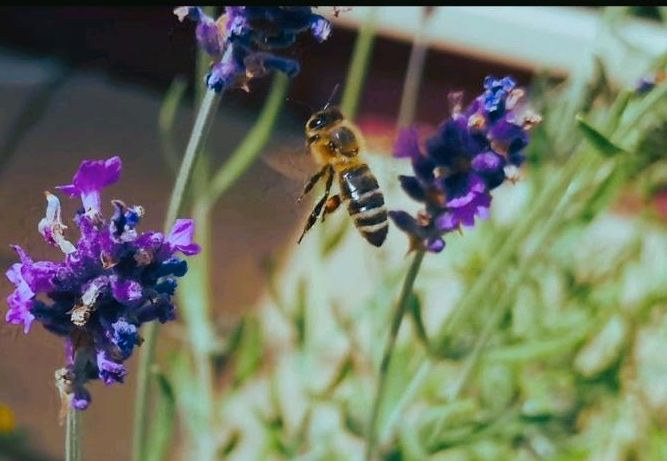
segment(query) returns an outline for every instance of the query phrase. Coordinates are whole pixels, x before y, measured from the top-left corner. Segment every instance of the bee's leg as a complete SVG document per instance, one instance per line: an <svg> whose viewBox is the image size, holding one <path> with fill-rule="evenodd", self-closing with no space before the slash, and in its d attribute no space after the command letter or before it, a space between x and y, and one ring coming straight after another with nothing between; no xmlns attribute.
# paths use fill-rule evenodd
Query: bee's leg
<svg viewBox="0 0 667 461"><path fill-rule="evenodd" d="M329 167L327 164L321 170L314 175L307 181L301 194L297 200L297 203L301 202L304 197L314 186L321 178L325 174Z"/></svg>
<svg viewBox="0 0 667 461"><path fill-rule="evenodd" d="M298 241L299 244L306 233L310 230L317 220L325 204L328 200L329 195L333 182L334 177L333 170L329 165L324 168L325 173L328 174L325 190L324 196L318 201L313 210L309 216L303 231Z"/></svg>
<svg viewBox="0 0 667 461"><path fill-rule="evenodd" d="M322 212L321 222L324 222L327 215L337 210L341 203L340 195L336 194L328 199L325 204L323 214Z"/></svg>

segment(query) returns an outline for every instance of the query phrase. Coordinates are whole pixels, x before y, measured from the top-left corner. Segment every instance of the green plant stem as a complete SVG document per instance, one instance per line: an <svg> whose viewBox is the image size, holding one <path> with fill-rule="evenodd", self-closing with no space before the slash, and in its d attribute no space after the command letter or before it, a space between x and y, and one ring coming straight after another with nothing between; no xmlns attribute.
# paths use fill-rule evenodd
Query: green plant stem
<svg viewBox="0 0 667 461"><path fill-rule="evenodd" d="M178 166L178 155L173 130L178 110L187 89L187 81L181 76L176 76L169 87L161 105L158 116L158 129L161 146L161 152L168 166L173 174L176 174Z"/></svg>
<svg viewBox="0 0 667 461"><path fill-rule="evenodd" d="M380 365L379 374L376 391L374 397L371 413L367 429L367 441L365 459L367 461L371 461L374 453L377 439L376 434L376 428L377 424L384 392L387 381L389 367L402 321L404 316L413 290L413 286L425 254L425 250L418 250L408 270L392 320L388 339L386 343Z"/></svg>
<svg viewBox="0 0 667 461"><path fill-rule="evenodd" d="M65 461L81 461L80 436L80 413L68 403L68 409L66 418L65 439Z"/></svg>
<svg viewBox="0 0 667 461"><path fill-rule="evenodd" d="M212 207L202 199L197 197L193 206L192 215L197 224L196 241L200 243L202 249L199 255L190 261L188 276L182 279L179 294L181 308L192 352L195 376L193 385L197 393L195 412L190 417L194 418L196 430L196 448L198 453L196 459L204 461L213 459L215 450L215 435L211 432L215 427L214 405L213 368L211 357L211 351L216 339L209 322L211 301L210 260L212 223L211 218Z"/></svg>
<svg viewBox="0 0 667 461"><path fill-rule="evenodd" d="M0 175L10 163L18 149L20 144L32 128L43 119L52 101L58 92L69 80L70 70L64 69L57 72L51 79L38 87L28 98L27 102L18 110L18 114L5 132L5 136L0 141Z"/></svg>
<svg viewBox="0 0 667 461"><path fill-rule="evenodd" d="M204 147L206 139L207 139L222 96L222 92L216 92L212 90L208 90L205 95L200 106L195 122L179 171L170 199L164 227L166 233L175 220L183 202L185 190L195 159Z"/></svg>
<svg viewBox="0 0 667 461"><path fill-rule="evenodd" d="M374 42L378 9L377 7L371 7L368 12L368 16L362 27L360 28L353 52L352 59L347 75L346 80L345 87L340 106L342 112L352 121L356 118L361 92L363 88L369 64Z"/></svg>
<svg viewBox="0 0 667 461"><path fill-rule="evenodd" d="M277 117L284 102L289 85L289 78L281 73L276 73L271 90L260 115L256 123L230 157L220 168L213 177L205 201L212 206L242 175L253 163L259 155L271 136Z"/></svg>
<svg viewBox="0 0 667 461"><path fill-rule="evenodd" d="M196 156L203 148L219 105L223 92L218 93L208 89L200 106L194 125L176 180L171 196L164 224L164 230L167 234L176 218L184 198L185 190ZM145 340L139 358L133 434L133 444L132 457L133 461L141 461L144 455L143 451L147 433L148 417L149 371L155 355L155 344L159 326L153 322L147 326L144 338Z"/></svg>
<svg viewBox="0 0 667 461"><path fill-rule="evenodd" d="M428 21L429 15L427 11L427 7L422 7L423 11L420 26L415 33L410 54L405 76L397 121L398 128L406 127L414 122L419 93L428 46L424 39L424 33Z"/></svg>

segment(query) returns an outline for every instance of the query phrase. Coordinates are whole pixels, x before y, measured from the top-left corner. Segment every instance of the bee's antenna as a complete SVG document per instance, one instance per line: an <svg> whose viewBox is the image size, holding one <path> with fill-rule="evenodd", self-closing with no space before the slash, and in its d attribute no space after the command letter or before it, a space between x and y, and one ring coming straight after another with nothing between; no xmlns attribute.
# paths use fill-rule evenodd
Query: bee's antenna
<svg viewBox="0 0 667 461"><path fill-rule="evenodd" d="M293 102L299 105L308 109L310 115L316 111L310 105L303 101L288 97L287 96L286 101L288 101Z"/></svg>
<svg viewBox="0 0 667 461"><path fill-rule="evenodd" d="M328 100L324 106L322 110L325 110L331 106L333 101L337 94L340 87L340 83L337 83L334 88Z"/></svg>

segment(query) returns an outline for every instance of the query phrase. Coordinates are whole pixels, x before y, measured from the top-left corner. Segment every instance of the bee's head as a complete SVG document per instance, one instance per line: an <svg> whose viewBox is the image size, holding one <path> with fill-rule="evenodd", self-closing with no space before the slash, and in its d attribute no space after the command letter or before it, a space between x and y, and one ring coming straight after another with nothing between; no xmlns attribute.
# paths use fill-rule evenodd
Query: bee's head
<svg viewBox="0 0 667 461"><path fill-rule="evenodd" d="M343 116L337 106L328 106L312 115L306 124L305 129L307 135L311 136L322 130L332 127L335 124L343 120Z"/></svg>

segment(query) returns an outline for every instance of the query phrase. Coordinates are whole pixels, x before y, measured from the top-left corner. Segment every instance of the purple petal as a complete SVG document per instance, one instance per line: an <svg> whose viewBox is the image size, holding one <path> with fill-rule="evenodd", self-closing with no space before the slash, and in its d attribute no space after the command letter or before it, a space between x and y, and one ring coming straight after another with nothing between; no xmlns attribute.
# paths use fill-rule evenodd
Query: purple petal
<svg viewBox="0 0 667 461"><path fill-rule="evenodd" d="M160 248L164 241L164 235L160 232L147 232L142 234L135 240L134 244L140 249L153 252Z"/></svg>
<svg viewBox="0 0 667 461"><path fill-rule="evenodd" d="M9 309L6 315L6 322L13 324L23 324L25 335L29 332L32 323L36 317L30 312L34 304L34 298L35 294L24 279L21 270L23 264L19 263L14 263L6 273L7 278L15 285L15 289L7 298L7 302Z"/></svg>
<svg viewBox="0 0 667 461"><path fill-rule="evenodd" d="M318 42L322 42L326 40L329 36L331 32L331 23L323 17L318 15L314 15L314 19L311 25L311 31L313 35Z"/></svg>
<svg viewBox="0 0 667 461"><path fill-rule="evenodd" d="M93 210L99 212L101 208L100 199L100 193L102 189L111 185L118 181L122 167L122 161L117 155L106 160L87 160L83 161L73 179L73 183L69 185L59 186L56 188L72 197L80 194L85 211Z"/></svg>
<svg viewBox="0 0 667 461"><path fill-rule="evenodd" d="M237 35L241 35L247 32L250 26L245 14L246 7L241 6L225 6L225 15L227 16L226 27L227 34Z"/></svg>
<svg viewBox="0 0 667 461"><path fill-rule="evenodd" d="M175 319L176 317L174 305L166 299L162 298L152 304L147 304L141 307L137 313L138 320L142 323L152 321L157 319L162 323Z"/></svg>
<svg viewBox="0 0 667 461"><path fill-rule="evenodd" d="M127 373L127 371L124 365L108 358L106 351L99 351L97 354L97 365L99 372L99 376L105 384L122 383Z"/></svg>
<svg viewBox="0 0 667 461"><path fill-rule="evenodd" d="M450 232L457 229L459 225L459 221L457 218L455 213L451 211L447 211L442 214L435 219L435 225L438 230L444 233Z"/></svg>
<svg viewBox="0 0 667 461"><path fill-rule="evenodd" d="M201 249L199 245L193 242L194 238L195 226L193 219L178 219L174 224L169 235L165 241L170 247L172 252L179 251L188 256L198 254Z"/></svg>
<svg viewBox="0 0 667 461"><path fill-rule="evenodd" d="M88 408L92 399L90 392L86 388L82 386L78 386L75 391L72 397L71 403L73 408L80 411L85 410Z"/></svg>
<svg viewBox="0 0 667 461"><path fill-rule="evenodd" d="M21 260L20 270L22 278L34 293L51 291L54 288L53 279L61 267L57 264L49 261L42 261L34 262L21 247L13 244L12 248L17 252Z"/></svg>
<svg viewBox="0 0 667 461"><path fill-rule="evenodd" d="M504 169L507 162L504 158L492 151L488 151L474 157L472 163L472 169L478 173L485 181L489 190L491 190L502 184L506 177Z"/></svg>
<svg viewBox="0 0 667 461"><path fill-rule="evenodd" d="M415 174L418 179L423 182L428 184L432 182L435 176L434 171L436 166L430 157L420 156L412 159L412 167Z"/></svg>
<svg viewBox="0 0 667 461"><path fill-rule="evenodd" d="M126 279L122 279L117 276L113 276L111 279L111 284L112 294L115 299L122 304L133 306L139 304L143 296L143 292L141 284L134 280Z"/></svg>
<svg viewBox="0 0 667 461"><path fill-rule="evenodd" d="M410 127L400 131L394 148L394 158L409 158L415 160L423 156L420 149L418 135L416 127Z"/></svg>
<svg viewBox="0 0 667 461"><path fill-rule="evenodd" d="M451 208L457 208L462 207L474 200L476 196L486 191L486 185L481 177L473 173L467 174L459 174L450 176L444 180L444 188L448 199L446 205Z"/></svg>
<svg viewBox="0 0 667 461"><path fill-rule="evenodd" d="M474 170L478 172L494 172L498 170L502 170L504 166L503 158L494 152L489 151L484 153L477 155L473 158L471 165Z"/></svg>
<svg viewBox="0 0 667 461"><path fill-rule="evenodd" d="M421 227L413 217L408 213L404 211L389 211L389 216L397 227L402 230L402 231L420 238L422 238L422 231Z"/></svg>
<svg viewBox="0 0 667 461"><path fill-rule="evenodd" d="M124 319L120 319L113 323L112 326L113 333L110 339L121 351L124 357L129 357L131 354L134 347L139 344L140 341L137 326L134 325L128 322Z"/></svg>
<svg viewBox="0 0 667 461"><path fill-rule="evenodd" d="M410 176L399 175L400 184L402 188L412 199L423 203L426 199L426 193L419 181L416 177Z"/></svg>
<svg viewBox="0 0 667 461"><path fill-rule="evenodd" d="M449 232L457 229L462 225L468 227L474 226L476 216L482 219L487 219L491 200L491 195L485 192L475 194L471 200L463 206L456 208L451 208L446 212L436 218L435 223L436 227L443 232Z"/></svg>
<svg viewBox="0 0 667 461"><path fill-rule="evenodd" d="M494 150L500 154L505 155L517 152L524 148L528 143L528 135L522 126L516 124L506 119L509 117L504 117L493 124L488 134L488 137Z"/></svg>
<svg viewBox="0 0 667 461"><path fill-rule="evenodd" d="M211 56L217 56L221 54L223 49L223 42L221 34L217 24L213 19L203 14L201 14L199 21L196 27L196 38L200 46Z"/></svg>
<svg viewBox="0 0 667 461"><path fill-rule="evenodd" d="M219 62L213 65L209 73L206 77L206 83L208 87L216 91L220 91L224 88L231 87L241 80L245 75L245 68L243 62L244 56L237 56L236 46L232 46Z"/></svg>
<svg viewBox="0 0 667 461"><path fill-rule="evenodd" d="M439 237L433 237L427 241L426 247L427 251L431 252L432 253L438 253L442 251L445 247L445 243L443 239Z"/></svg>

